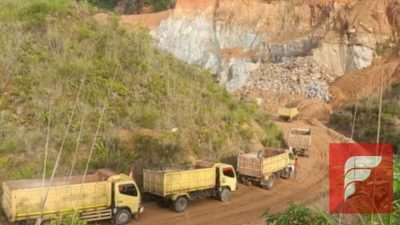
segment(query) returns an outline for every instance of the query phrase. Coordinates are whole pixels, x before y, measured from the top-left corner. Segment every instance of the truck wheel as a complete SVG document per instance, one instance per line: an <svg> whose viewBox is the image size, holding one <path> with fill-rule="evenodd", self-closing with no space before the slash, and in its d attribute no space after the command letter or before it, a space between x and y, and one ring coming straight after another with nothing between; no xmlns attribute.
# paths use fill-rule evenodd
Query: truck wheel
<svg viewBox="0 0 400 225"><path fill-rule="evenodd" d="M133 218L135 221L139 220L139 214L141 213L137 212L139 213L135 213L133 216Z"/></svg>
<svg viewBox="0 0 400 225"><path fill-rule="evenodd" d="M179 213L185 211L188 205L188 201L187 198L183 197L178 197L174 202L173 207L174 205L174 210Z"/></svg>
<svg viewBox="0 0 400 225"><path fill-rule="evenodd" d="M229 201L230 193L231 192L227 189L223 189L221 192L219 197L220 201L225 202Z"/></svg>
<svg viewBox="0 0 400 225"><path fill-rule="evenodd" d="M114 221L116 225L123 225L127 224L131 221L132 217L132 215L128 209L119 209L117 213L115 214Z"/></svg>
<svg viewBox="0 0 400 225"><path fill-rule="evenodd" d="M263 188L268 190L272 189L272 188L274 185L274 181L273 177L270 177L266 182L265 186L264 184L263 187Z"/></svg>
<svg viewBox="0 0 400 225"><path fill-rule="evenodd" d="M290 172L288 168L285 168L285 169L281 171L280 176L281 178L288 179L289 178L289 174Z"/></svg>
<svg viewBox="0 0 400 225"><path fill-rule="evenodd" d="M240 177L239 181L244 184L248 186L251 186L252 184L251 180L249 180L244 177Z"/></svg>

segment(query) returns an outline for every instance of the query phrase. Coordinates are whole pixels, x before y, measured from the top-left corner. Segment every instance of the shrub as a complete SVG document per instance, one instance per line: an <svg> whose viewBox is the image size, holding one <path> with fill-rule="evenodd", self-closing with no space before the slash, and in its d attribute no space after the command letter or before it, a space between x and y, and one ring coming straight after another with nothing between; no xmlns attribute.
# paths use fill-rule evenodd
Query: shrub
<svg viewBox="0 0 400 225"><path fill-rule="evenodd" d="M334 225L334 223L327 213L323 212L317 212L311 209L301 205L297 205L292 203L285 211L278 213L272 213L268 210L264 210L263 217L265 218L265 222L269 225L302 225L306 224L321 225Z"/></svg>
<svg viewBox="0 0 400 225"><path fill-rule="evenodd" d="M388 41L385 42L377 43L375 49L376 54L380 56L384 55L389 51L393 49L393 47L392 47L390 42Z"/></svg>
<svg viewBox="0 0 400 225"><path fill-rule="evenodd" d="M6 1L0 9L0 18L6 21L11 22L17 20L24 22L28 27L40 25L43 25L50 16L63 16L67 15L70 11L70 5L68 0L32 0L30 1L24 1L16 2Z"/></svg>
<svg viewBox="0 0 400 225"><path fill-rule="evenodd" d="M178 137L172 134L165 136L156 138L156 137L141 135L134 137L135 149L140 155L143 159L146 167L162 167L174 165L184 162L181 160L182 150L178 143Z"/></svg>
<svg viewBox="0 0 400 225"><path fill-rule="evenodd" d="M64 215L61 217L61 221L57 220L52 220L50 223L50 225L72 225L70 224L79 225L88 225L87 221L86 221L82 219L78 216L68 215Z"/></svg>
<svg viewBox="0 0 400 225"><path fill-rule="evenodd" d="M113 10L114 8L117 4L119 0L87 0L89 3L97 7L109 10Z"/></svg>
<svg viewBox="0 0 400 225"><path fill-rule="evenodd" d="M172 0L145 0L145 2L153 6L153 7L156 11L160 11L165 10L171 8Z"/></svg>
<svg viewBox="0 0 400 225"><path fill-rule="evenodd" d="M262 128L264 132L263 133L260 138L263 145L267 147L283 147L285 144L284 135L280 129L273 123L268 115L263 113L260 113L256 115L256 121Z"/></svg>

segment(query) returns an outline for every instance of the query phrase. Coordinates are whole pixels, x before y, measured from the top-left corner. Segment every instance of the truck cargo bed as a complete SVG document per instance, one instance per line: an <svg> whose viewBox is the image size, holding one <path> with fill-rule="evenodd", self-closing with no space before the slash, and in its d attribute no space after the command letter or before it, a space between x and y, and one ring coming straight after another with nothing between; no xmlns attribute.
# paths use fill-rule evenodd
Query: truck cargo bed
<svg viewBox="0 0 400 225"><path fill-rule="evenodd" d="M311 130L309 129L292 129L289 134L288 141L288 145L295 149L309 149L311 145Z"/></svg>
<svg viewBox="0 0 400 225"><path fill-rule="evenodd" d="M52 186L49 188L50 181L46 180L43 187L42 179L35 179L3 182L3 196L2 203L6 214L10 221L14 221L20 219L25 219L34 218L40 215L41 209L41 202L47 191L49 190L43 212L44 217L49 214L70 211L73 209L85 210L86 209L108 207L111 203L111 197L110 195L111 183L106 180L111 175L109 171L105 170L101 170L93 174L86 176L85 183L81 184L83 176L74 176L68 179L68 177L54 178Z"/></svg>
<svg viewBox="0 0 400 225"><path fill-rule="evenodd" d="M252 152L248 153L240 154L238 158L238 164L237 168L240 175L242 175L259 178L261 179L274 173L288 166L289 162L287 161L289 160L288 155L289 153L284 150L278 149L270 149L269 148L256 152Z"/></svg>
<svg viewBox="0 0 400 225"><path fill-rule="evenodd" d="M212 168L207 168L187 170L144 170L143 175L143 180L144 188L145 192L151 193L159 196L164 197L170 196L176 194L184 193L188 193L193 191L204 190L209 189L215 187L216 181L216 168L210 167Z"/></svg>

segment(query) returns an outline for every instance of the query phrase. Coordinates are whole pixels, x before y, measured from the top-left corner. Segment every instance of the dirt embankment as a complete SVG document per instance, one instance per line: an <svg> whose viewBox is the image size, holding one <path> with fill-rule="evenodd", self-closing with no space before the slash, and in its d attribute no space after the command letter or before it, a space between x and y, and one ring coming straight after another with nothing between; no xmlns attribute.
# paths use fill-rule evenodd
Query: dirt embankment
<svg viewBox="0 0 400 225"><path fill-rule="evenodd" d="M331 104L334 109L337 109L347 104L355 102L360 99L379 94L381 86L385 89L391 85L400 82L400 58L396 58L390 60L386 62L377 62L377 64L369 68L351 73L345 75L336 80L331 86L331 91L333 98Z"/></svg>

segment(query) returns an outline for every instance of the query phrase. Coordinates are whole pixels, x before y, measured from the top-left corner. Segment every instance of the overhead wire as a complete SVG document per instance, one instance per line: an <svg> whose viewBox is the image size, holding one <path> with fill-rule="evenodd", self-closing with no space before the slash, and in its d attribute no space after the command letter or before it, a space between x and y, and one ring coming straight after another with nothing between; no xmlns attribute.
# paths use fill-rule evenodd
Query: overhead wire
<svg viewBox="0 0 400 225"><path fill-rule="evenodd" d="M384 73L382 70L380 78L380 90L379 105L378 120L377 131L376 146L376 150L375 155L378 155L379 151L380 136L381 128L382 107L383 97L383 77ZM372 198L371 207L372 208L376 209L375 200L375 180L376 176L373 176L374 182L372 194ZM371 217L371 222L370 220L371 225L373 225L374 221L374 214L372 214ZM380 214L377 213L379 219L382 225L383 224L384 224Z"/></svg>
<svg viewBox="0 0 400 225"><path fill-rule="evenodd" d="M355 106L353 119L351 133L351 140L353 140L355 128L357 114L358 106L358 94L356 97L356 102Z"/></svg>
<svg viewBox="0 0 400 225"><path fill-rule="evenodd" d="M56 171L57 171L61 157L66 139L68 133L71 125L72 124L72 120L75 113L76 107L80 97L82 89L86 80L86 76L87 74L86 72L83 78L79 87L78 93L75 100L67 126L65 130L61 145L53 168L49 183L46 190L45 194L42 200L41 199L40 209L40 213L36 223L40 224L42 220L44 207L46 203L48 194L51 187L52 186Z"/></svg>
<svg viewBox="0 0 400 225"><path fill-rule="evenodd" d="M73 174L73 172L75 168L76 161L79 148L81 138L83 131L83 127L86 117L86 105L84 108L83 116L84 115L81 121L80 125L80 129L76 143L76 145L72 161L71 166L71 167L69 174L68 181L69 183Z"/></svg>
<svg viewBox="0 0 400 225"><path fill-rule="evenodd" d="M71 168L68 176L67 187L64 195L66 196L71 187L71 178L73 174L78 153L80 142L83 131L84 124L86 117L86 110L87 108L85 104L83 112L83 116L80 123L80 128L79 133L77 139L75 148L72 161L71 164ZM60 214L57 224L60 225L62 221L62 215ZM66 201L64 201L64 206L66 203Z"/></svg>
<svg viewBox="0 0 400 225"><path fill-rule="evenodd" d="M82 196L83 185L85 181L88 170L92 157L94 151L97 138L100 128L105 112L107 108L112 89L112 86L114 82L117 72L115 71L109 86L107 96L104 103L97 126L96 131L94 136L89 154L86 165L85 169L80 186L80 191L79 196ZM82 197L78 198L78 202L77 206L74 211L72 218L71 225L74 225L75 223L76 218L78 209L81 199L81 198Z"/></svg>
<svg viewBox="0 0 400 225"><path fill-rule="evenodd" d="M50 135L51 114L52 108L52 100L50 103L49 109L47 113L47 133L45 146L44 153L43 173L42 178L42 192L41 201L43 201L44 197L43 192L45 185L46 174L47 166L48 150Z"/></svg>
<svg viewBox="0 0 400 225"><path fill-rule="evenodd" d="M358 94L356 97L356 102L354 112L351 128L351 140L353 140L355 128L356 120L357 116L358 102ZM341 207L341 211L339 215L339 224L337 225L341 225L342 224L343 208L343 204Z"/></svg>

